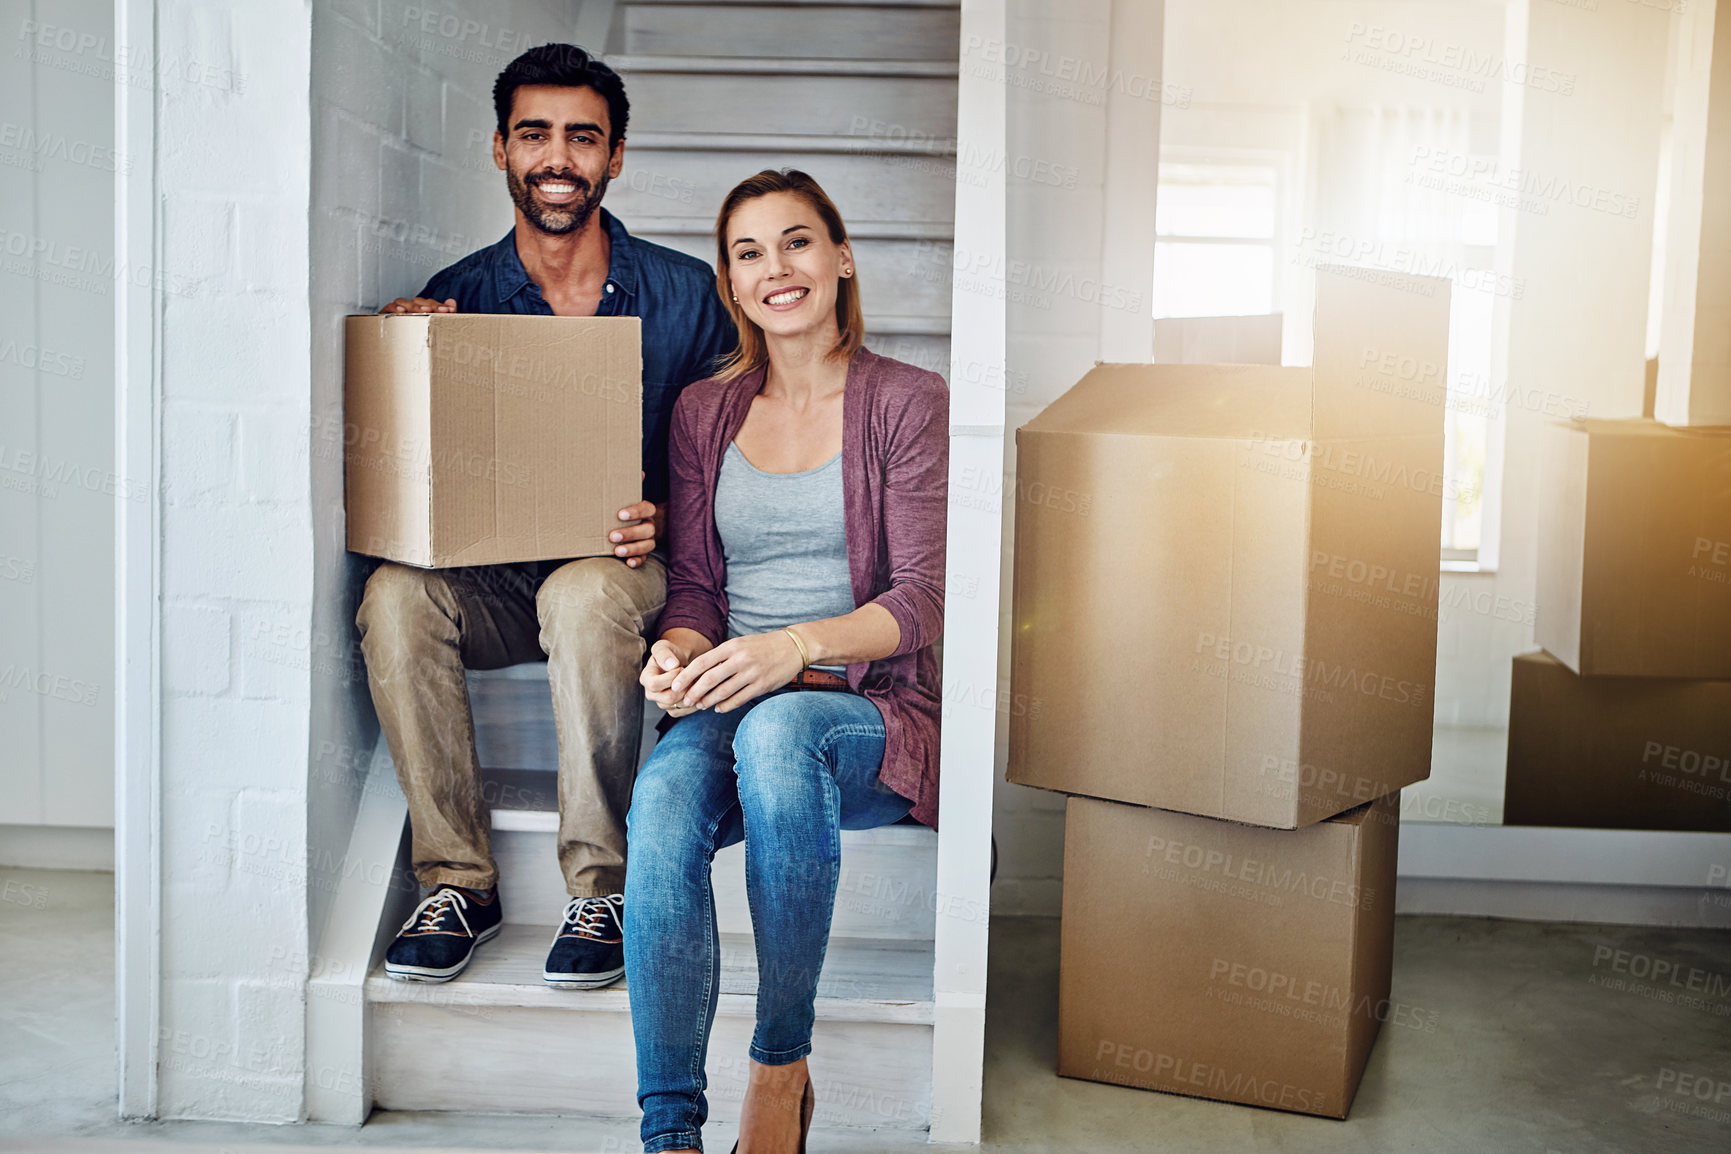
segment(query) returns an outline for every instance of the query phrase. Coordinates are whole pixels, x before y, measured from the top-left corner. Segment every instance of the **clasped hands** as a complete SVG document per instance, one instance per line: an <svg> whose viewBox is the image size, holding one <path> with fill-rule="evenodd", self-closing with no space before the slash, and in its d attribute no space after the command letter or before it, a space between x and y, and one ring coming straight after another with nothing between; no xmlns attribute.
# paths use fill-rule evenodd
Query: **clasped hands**
<svg viewBox="0 0 1731 1154"><path fill-rule="evenodd" d="M794 639L783 630L734 638L695 655L665 638L655 642L640 680L647 699L663 708L670 716L680 717L709 708L724 713L747 704L755 698L787 684L806 667Z"/></svg>

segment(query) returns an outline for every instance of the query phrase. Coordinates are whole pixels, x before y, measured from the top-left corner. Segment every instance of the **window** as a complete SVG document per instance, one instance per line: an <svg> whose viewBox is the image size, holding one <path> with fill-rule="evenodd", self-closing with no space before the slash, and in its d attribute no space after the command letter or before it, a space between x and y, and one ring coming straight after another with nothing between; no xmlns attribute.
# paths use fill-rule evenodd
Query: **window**
<svg viewBox="0 0 1731 1154"><path fill-rule="evenodd" d="M1492 339L1498 219L1493 203L1449 186L1439 191L1413 178L1416 156L1438 156L1445 148L1475 161L1495 160L1472 153L1467 122L1454 112L1380 110L1343 115L1333 129L1351 145L1329 153L1312 192L1317 204L1283 206L1288 216L1283 230L1282 173L1290 170L1284 154L1186 148L1166 151L1159 171L1153 311L1155 319L1300 313L1310 305L1299 281L1283 282L1284 268L1317 263L1318 253L1302 250L1294 262L1281 239L1317 217L1341 221L1337 233L1349 236L1356 254L1346 262L1452 279L1448 401L1443 417L1445 436L1445 489L1441 543L1444 568L1477 569L1483 521L1488 441L1507 390L1492 380Z"/></svg>
<svg viewBox="0 0 1731 1154"><path fill-rule="evenodd" d="M1280 286L1277 279L1278 194L1276 169L1268 165L1236 163L1161 163L1156 208L1157 235L1153 300L1155 318L1258 315L1276 312Z"/></svg>

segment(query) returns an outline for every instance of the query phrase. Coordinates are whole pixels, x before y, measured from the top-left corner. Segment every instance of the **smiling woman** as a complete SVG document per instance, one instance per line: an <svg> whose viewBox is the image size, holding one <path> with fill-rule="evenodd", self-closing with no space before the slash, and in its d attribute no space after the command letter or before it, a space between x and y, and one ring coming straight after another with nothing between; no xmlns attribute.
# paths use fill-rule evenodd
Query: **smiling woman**
<svg viewBox="0 0 1731 1154"><path fill-rule="evenodd" d="M844 360L862 345L865 325L850 243L838 209L815 180L804 172L766 170L740 183L729 193L720 210L716 227L718 288L738 327L739 347L717 376L729 381L764 365L769 358L766 333L784 336L804 332L817 339L828 332L822 317L833 308L835 344L822 352ZM797 310L800 315L786 322L779 318ZM763 293L778 293L774 301ZM815 290L817 299L805 299Z"/></svg>
<svg viewBox="0 0 1731 1154"><path fill-rule="evenodd" d="M942 628L948 458L948 392L938 375L864 350L853 251L836 207L809 175L789 170L756 174L726 196L717 224L718 288L740 331L740 350L713 379L690 386L676 404L669 449L673 479L669 595L641 684L675 720L638 775L628 820L630 839L657 849L635 857L626 880L625 950L646 1151L695 1151L707 1111L702 1074L718 991L712 976L717 962L711 861L718 849L744 840L759 977L748 1089L739 1123L743 1147L756 1151L802 1151L815 1100L805 1061L839 878L841 829L870 829L911 816L931 826L936 821L940 677L934 644Z"/></svg>

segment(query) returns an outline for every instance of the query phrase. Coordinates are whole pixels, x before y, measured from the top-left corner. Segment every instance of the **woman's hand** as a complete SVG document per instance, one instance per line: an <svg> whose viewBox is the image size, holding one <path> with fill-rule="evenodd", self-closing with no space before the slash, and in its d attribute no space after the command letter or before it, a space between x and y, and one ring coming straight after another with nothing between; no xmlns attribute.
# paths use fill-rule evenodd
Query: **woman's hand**
<svg viewBox="0 0 1731 1154"><path fill-rule="evenodd" d="M670 691L678 702L688 709L714 709L718 712L727 712L788 683L804 668L802 657L792 637L781 629L772 632L731 639L688 662L671 678Z"/></svg>
<svg viewBox="0 0 1731 1154"><path fill-rule="evenodd" d="M689 711L683 708L670 688L676 676L683 670L690 657L682 649L666 639L655 641L651 649L649 659L640 677L640 683L644 687L646 699L670 714L681 715Z"/></svg>

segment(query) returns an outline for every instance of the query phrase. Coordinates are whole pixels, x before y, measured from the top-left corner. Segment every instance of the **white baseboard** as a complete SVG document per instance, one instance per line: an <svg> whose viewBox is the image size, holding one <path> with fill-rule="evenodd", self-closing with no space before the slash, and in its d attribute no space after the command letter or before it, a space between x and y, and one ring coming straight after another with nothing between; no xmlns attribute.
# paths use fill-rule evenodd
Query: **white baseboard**
<svg viewBox="0 0 1731 1154"><path fill-rule="evenodd" d="M1731 928L1731 889L1719 889L1516 881L1495 881L1402 877L1396 890L1396 912L1401 915L1420 914L1488 917L1524 920L1683 927Z"/></svg>
<svg viewBox="0 0 1731 1154"><path fill-rule="evenodd" d="M75 870L112 872L114 868L114 832L113 828L36 825L0 825L0 867Z"/></svg>

